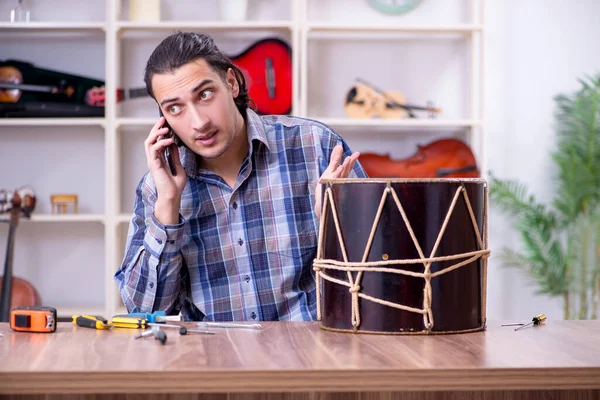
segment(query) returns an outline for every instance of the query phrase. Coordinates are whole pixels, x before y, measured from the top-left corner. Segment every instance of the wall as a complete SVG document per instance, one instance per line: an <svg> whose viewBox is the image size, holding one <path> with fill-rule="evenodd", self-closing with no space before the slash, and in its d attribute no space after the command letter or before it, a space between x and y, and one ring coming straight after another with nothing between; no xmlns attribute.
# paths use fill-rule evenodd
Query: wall
<svg viewBox="0 0 600 400"><path fill-rule="evenodd" d="M594 18L600 13L600 2L589 0L571 2L532 0L523 1L512 0L508 1L488 1L486 13L486 108L487 150L490 170L500 178L517 179L526 184L539 200L549 205L556 191L553 181L555 173L550 154L555 145L553 97L560 93L570 93L578 88L577 78L600 73L600 53L592 51L594 39L600 36L600 27ZM558 299L534 295L536 287L529 278L519 271L502 267L496 257L492 257L490 265L488 311L491 318L527 319L540 312L545 312L549 319L563 319L562 302ZM504 245L519 249L520 243L514 233L511 221L492 208L490 218L490 247L496 256Z"/></svg>

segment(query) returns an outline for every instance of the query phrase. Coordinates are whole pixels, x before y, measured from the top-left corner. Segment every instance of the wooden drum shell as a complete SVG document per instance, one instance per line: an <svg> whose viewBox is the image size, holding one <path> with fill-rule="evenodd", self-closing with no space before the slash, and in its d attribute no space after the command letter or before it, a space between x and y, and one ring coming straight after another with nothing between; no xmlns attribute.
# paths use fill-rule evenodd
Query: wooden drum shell
<svg viewBox="0 0 600 400"><path fill-rule="evenodd" d="M366 262L421 259L420 255L390 190L395 191L424 257L440 257L487 250L485 238L487 226L487 186L485 180L473 178L447 179L367 179L335 179L323 181L323 204L328 201L328 190L331 191L342 237L349 262L361 262L384 192L388 190ZM321 327L324 329L362 333L411 334L459 333L485 329L486 254L465 265L431 278L431 311L433 326L427 327L422 314L381 304L359 297L358 304L361 324L354 328L352 321L352 294L349 287L319 277ZM367 271L362 273L359 293L424 311L424 291L426 282L425 278L387 272ZM316 260L331 260L344 261L330 200L322 217L320 236L320 247ZM431 262L431 274L471 258L464 256L457 259ZM424 273L424 264L420 263L385 265L381 267ZM348 282L348 272L327 268L320 271L335 279ZM447 224L436 251L431 253L447 217ZM469 202L479 235L478 239L468 204ZM452 214L447 216L455 198ZM359 272L352 272L355 281Z"/></svg>

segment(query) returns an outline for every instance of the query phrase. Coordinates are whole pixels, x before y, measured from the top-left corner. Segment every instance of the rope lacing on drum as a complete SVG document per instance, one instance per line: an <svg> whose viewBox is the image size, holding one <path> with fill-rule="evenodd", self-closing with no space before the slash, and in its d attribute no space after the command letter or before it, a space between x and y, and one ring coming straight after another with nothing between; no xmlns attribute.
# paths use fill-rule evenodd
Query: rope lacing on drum
<svg viewBox="0 0 600 400"><path fill-rule="evenodd" d="M351 322L355 331L359 328L361 320L360 315L359 298L407 311L422 314L424 325L429 332L433 329L434 323L432 308L432 292L431 279L471 263L481 257L483 264L482 321L485 325L486 315L487 259L491 251L487 248L487 185L484 189L484 233L485 243L481 238L476 219L464 186L459 187L454 196L432 250L429 257L425 257L399 199L396 192L388 182L381 199L361 262L349 262L342 234L330 184L327 188L321 215L317 257L312 264L316 275L317 311L317 319L321 321L321 278L348 287L352 297L352 305ZM420 257L415 259L392 260L369 262L367 260L386 199L391 194ZM360 292L360 285L362 277L364 271L392 273L423 278L425 282L422 309L415 308L373 297ZM462 193L476 236L479 250L449 256L435 257L438 248L456 204ZM323 249L325 222L329 205L331 209L338 240L342 253L343 261L323 259ZM431 272L431 264L436 262L461 259L466 259L434 273ZM409 271L389 267L402 264L417 264L422 263L424 267L423 273ZM322 271L327 269L347 271L348 281L337 279L330 276ZM355 281L351 272L358 272Z"/></svg>

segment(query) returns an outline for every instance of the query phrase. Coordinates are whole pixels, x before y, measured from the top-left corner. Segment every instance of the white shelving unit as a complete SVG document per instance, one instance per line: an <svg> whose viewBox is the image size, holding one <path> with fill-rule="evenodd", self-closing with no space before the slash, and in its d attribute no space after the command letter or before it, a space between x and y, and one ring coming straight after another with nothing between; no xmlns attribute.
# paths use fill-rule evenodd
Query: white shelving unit
<svg viewBox="0 0 600 400"><path fill-rule="evenodd" d="M119 0L104 0L107 20L98 22L37 22L13 24L5 22L0 23L0 32L19 34L26 33L28 37L49 32L73 32L102 34L105 42L105 70L106 104L104 118L0 119L0 133L10 127L49 127L57 131L66 126L87 127L98 127L103 130L104 156L103 176L104 180L104 214L90 213L68 216L34 214L27 223L102 223L104 233L104 303L93 307L61 306L60 298L54 303L64 317L80 311L110 316L124 311L116 290L113 276L122 259L123 231L131 217L131 210L123 206L123 196L135 188L122 188L124 169L121 162L127 153L122 142L131 129L143 133L157 121L153 114L139 115L125 112L116 99L117 88L122 87L129 55L124 53L125 48L131 49L129 35L152 35L154 45L164 36L177 29L203 31L214 35L218 44L220 37L231 33L278 34L288 38L293 52L293 114L322 121L342 133L358 130L373 132L397 132L392 140L403 141L402 133L427 132L432 135L448 130L463 134L472 147L483 175L487 169L485 153L485 140L483 106L483 35L485 27L483 17L484 0L463 0L469 17L458 23L416 23L413 15L407 23L403 16L385 17L384 21L367 22L363 21L312 20L310 3L316 1L325 3L338 0L289 0L289 17L270 20L251 20L244 22L166 20L159 23L139 23L122 20L124 3ZM310 88L316 77L310 72L316 61L310 57L312 46L323 40L344 43L355 41L381 41L380 52L385 53L386 45L397 40L407 43L416 38L420 43L427 40L444 40L462 41L469 50L464 64L469 68L465 82L469 110L463 115L449 115L436 119L384 119L360 120L344 118L339 109L334 111L324 109L316 115L309 115L309 106L312 101ZM339 60L344 69L351 68L344 60ZM137 72L137 81L141 86L141 72ZM434 75L424 79L439 79ZM353 0L350 4L358 3L363 0ZM370 13L379 13L371 8Z"/></svg>

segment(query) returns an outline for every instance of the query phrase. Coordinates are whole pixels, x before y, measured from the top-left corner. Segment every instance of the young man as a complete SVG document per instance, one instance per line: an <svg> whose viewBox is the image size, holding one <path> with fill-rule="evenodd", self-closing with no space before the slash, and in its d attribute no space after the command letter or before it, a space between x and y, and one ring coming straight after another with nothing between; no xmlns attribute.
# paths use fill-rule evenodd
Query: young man
<svg viewBox="0 0 600 400"><path fill-rule="evenodd" d="M165 117L158 120L144 143L149 171L142 179L137 189L133 217L130 226L125 257L115 276L123 300L129 312L164 310L171 315L181 311L186 320L313 320L316 316L316 295L312 262L316 255L321 195L319 178L366 177L365 173L344 141L323 124L313 121L285 116L260 116L250 109L247 87L241 71L219 50L210 37L201 34L180 32L167 37L154 51L148 61L144 78L150 95L156 100ZM183 146L177 147L164 126L167 121ZM165 154L167 147L171 152L176 174L171 173Z"/></svg>

